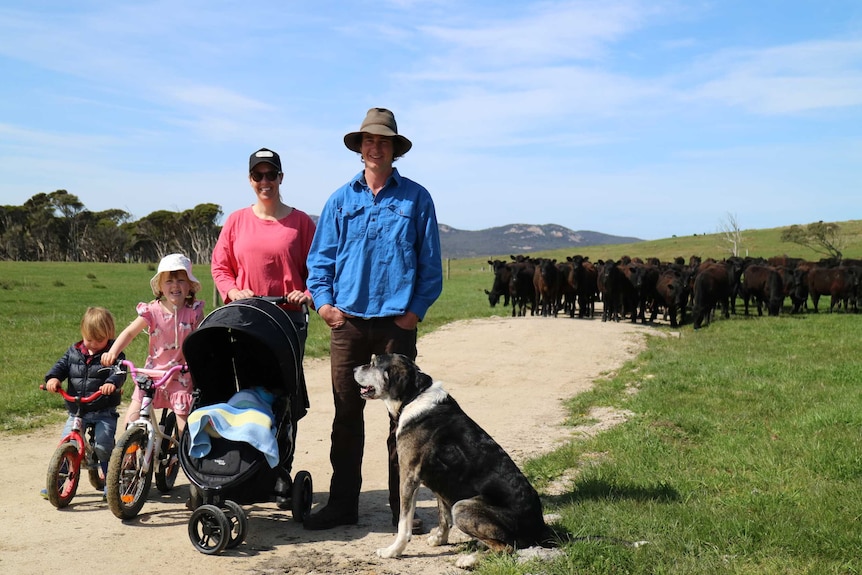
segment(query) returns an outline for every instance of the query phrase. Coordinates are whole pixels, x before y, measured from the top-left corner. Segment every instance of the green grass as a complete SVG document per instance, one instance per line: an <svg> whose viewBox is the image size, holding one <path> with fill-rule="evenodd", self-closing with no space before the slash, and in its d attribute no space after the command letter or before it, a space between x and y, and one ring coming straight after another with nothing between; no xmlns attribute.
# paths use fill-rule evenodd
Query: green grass
<svg viewBox="0 0 862 575"><path fill-rule="evenodd" d="M862 360L858 352L862 323L857 315L822 314L818 316L739 319L714 322L708 329L697 332L683 327L681 339L652 337L645 352L611 378L599 382L593 391L569 403L573 418L583 417L590 405L608 405L630 410L635 414L628 422L589 441L576 442L527 464L526 472L540 488L569 469L578 471L568 491L562 495L545 498L546 508L563 513L565 527L577 536L597 535L650 542L638 549L603 543L581 543L569 546L565 561L543 573L855 573L862 571L862 496L859 489L862 484ZM531 573L501 559L487 562L480 574Z"/></svg>
<svg viewBox="0 0 862 575"><path fill-rule="evenodd" d="M555 479L573 477L561 494L544 496L546 510L561 512L563 526L575 536L602 536L649 543L637 549L608 542L567 543L564 557L549 563L519 565L509 556L489 556L478 569L479 574L677 574L700 573L765 574L859 574L862 570L862 357L859 352L862 322L858 315L824 313L816 315L719 319L697 333L683 326L678 337L652 337L642 355L568 402L571 422L584 421L591 406L614 406L634 413L629 422L589 440L579 440L525 464L525 472L541 491ZM104 305L114 312L120 329L134 318L134 304L151 298L147 282L154 272L151 266L0 262L0 430L22 430L61 420L65 411L36 389L47 369L78 336L79 317L87 305ZM484 292L492 283L485 257L450 261L442 295L419 328L423 334L453 320L509 313L489 308ZM693 255L722 257L716 235L544 254L555 258L580 252L594 259L632 256L668 258ZM808 249L778 242L779 230L748 231L749 254L767 257L780 254L817 259ZM313 313L307 354L313 358L327 355L328 333L319 318ZM862 257L861 222L848 222L841 227L849 233L845 256ZM204 284L202 299L212 302L212 283L205 265L195 271ZM141 361L146 352L146 336L141 336L128 349L131 359Z"/></svg>

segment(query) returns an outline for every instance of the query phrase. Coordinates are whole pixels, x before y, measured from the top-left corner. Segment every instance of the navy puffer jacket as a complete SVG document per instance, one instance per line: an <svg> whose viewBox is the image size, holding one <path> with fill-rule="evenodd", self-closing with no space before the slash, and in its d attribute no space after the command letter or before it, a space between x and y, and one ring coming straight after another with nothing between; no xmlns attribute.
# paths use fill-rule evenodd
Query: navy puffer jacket
<svg viewBox="0 0 862 575"><path fill-rule="evenodd" d="M82 350L84 342L80 341L71 346L44 377L46 382L53 377L63 381L68 380L66 391L71 395L79 395L85 397L95 392L105 383L112 383L118 388L111 396L102 397L91 403L82 405L82 412L87 413L116 407L120 404L122 397L122 386L125 380L125 373L116 373L110 368L104 368L101 364L102 351L94 355L85 355ZM69 412L74 414L75 406L74 402L66 401ZM105 349L109 350L114 340L110 340ZM118 360L125 359L124 353L119 353Z"/></svg>

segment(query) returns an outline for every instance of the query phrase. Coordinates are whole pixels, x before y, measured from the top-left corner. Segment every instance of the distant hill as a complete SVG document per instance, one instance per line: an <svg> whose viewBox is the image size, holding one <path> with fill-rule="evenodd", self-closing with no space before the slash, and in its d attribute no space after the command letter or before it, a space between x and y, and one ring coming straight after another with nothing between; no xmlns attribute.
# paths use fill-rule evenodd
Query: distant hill
<svg viewBox="0 0 862 575"><path fill-rule="evenodd" d="M527 224L514 224L475 231L459 230L443 224L438 224L440 232L442 254L444 258L464 258L527 253L568 248L576 249L590 246L635 243L643 240L632 237L614 236L592 231L574 231L556 224L535 225Z"/></svg>
<svg viewBox="0 0 862 575"><path fill-rule="evenodd" d="M450 226L437 223L440 232L442 256L451 259L477 257L485 257L514 254L525 254L534 252L570 248L574 249L592 246L635 243L645 241L638 238L615 236L592 231L574 231L556 224L535 225L527 224L513 224L476 231L459 230ZM317 224L319 215L310 215L313 221Z"/></svg>

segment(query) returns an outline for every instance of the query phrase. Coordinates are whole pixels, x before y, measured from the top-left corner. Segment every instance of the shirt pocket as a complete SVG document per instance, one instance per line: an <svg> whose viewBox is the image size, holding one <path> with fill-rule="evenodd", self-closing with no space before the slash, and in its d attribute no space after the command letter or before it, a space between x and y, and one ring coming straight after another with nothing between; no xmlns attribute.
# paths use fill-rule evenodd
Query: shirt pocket
<svg viewBox="0 0 862 575"><path fill-rule="evenodd" d="M402 246L413 246L416 240L416 230L413 221L413 213L411 204L392 204L385 206L381 212L381 225L387 232L388 236Z"/></svg>
<svg viewBox="0 0 862 575"><path fill-rule="evenodd" d="M357 205L355 206L343 206L339 211L340 228L345 237L352 240L364 238L367 232L367 212L365 207Z"/></svg>

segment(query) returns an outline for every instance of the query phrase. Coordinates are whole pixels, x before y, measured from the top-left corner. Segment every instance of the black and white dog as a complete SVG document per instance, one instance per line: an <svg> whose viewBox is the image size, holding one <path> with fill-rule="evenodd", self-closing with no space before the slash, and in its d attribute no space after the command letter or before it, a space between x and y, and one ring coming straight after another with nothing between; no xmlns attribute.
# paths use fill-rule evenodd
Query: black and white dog
<svg viewBox="0 0 862 575"><path fill-rule="evenodd" d="M354 369L363 399L382 399L391 415L398 423L396 441L400 470L400 517L396 539L389 547L376 550L379 556L389 558L401 556L410 538L418 488L424 483L438 498L439 523L427 539L431 546L447 544L451 526L455 525L468 536L476 538L493 551L507 551L539 545L555 546L555 533L544 521L541 501L537 493L507 453L476 423L469 417L443 388L408 358L402 355L381 355L372 358L371 363Z"/></svg>

